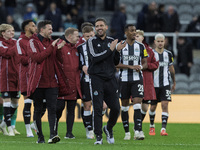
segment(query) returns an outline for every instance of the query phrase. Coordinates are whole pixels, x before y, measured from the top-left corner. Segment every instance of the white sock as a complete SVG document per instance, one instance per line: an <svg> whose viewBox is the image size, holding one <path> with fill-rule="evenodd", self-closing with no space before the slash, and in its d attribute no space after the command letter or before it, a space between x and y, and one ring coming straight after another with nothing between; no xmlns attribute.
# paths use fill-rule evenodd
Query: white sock
<svg viewBox="0 0 200 150"><path fill-rule="evenodd" d="M30 124L26 124L25 127L26 127L26 131L27 135L33 135Z"/></svg>

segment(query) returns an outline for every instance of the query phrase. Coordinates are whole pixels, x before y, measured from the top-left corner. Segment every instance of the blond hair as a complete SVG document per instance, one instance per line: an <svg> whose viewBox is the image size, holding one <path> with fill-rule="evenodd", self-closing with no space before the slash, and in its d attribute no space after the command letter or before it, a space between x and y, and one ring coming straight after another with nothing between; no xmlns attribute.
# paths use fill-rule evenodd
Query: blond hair
<svg viewBox="0 0 200 150"><path fill-rule="evenodd" d="M142 35L144 38L144 31L142 30L136 30L136 34Z"/></svg>
<svg viewBox="0 0 200 150"><path fill-rule="evenodd" d="M70 34L74 34L75 31L78 31L78 29L69 27L69 29L68 27L65 31L65 35L66 37L70 35Z"/></svg>
<svg viewBox="0 0 200 150"><path fill-rule="evenodd" d="M159 33L155 35L155 40L159 39L157 38L163 38L161 39L165 40L165 36L163 34Z"/></svg>
<svg viewBox="0 0 200 150"><path fill-rule="evenodd" d="M12 28L13 28L13 26L9 24L1 24L0 27L0 36L3 37L2 32L4 32L9 29Z"/></svg>

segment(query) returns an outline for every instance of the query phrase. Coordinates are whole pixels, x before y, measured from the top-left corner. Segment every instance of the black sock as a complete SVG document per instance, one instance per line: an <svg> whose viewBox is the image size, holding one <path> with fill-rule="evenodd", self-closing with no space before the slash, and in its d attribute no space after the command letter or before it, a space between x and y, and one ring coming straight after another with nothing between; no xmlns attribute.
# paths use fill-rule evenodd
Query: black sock
<svg viewBox="0 0 200 150"><path fill-rule="evenodd" d="M141 110L139 109L134 109L134 120L135 130L141 131L142 129L142 125L141 114Z"/></svg>
<svg viewBox="0 0 200 150"><path fill-rule="evenodd" d="M145 113L142 109L141 111L141 115L142 119L141 117L143 123L143 121L146 115L146 111Z"/></svg>
<svg viewBox="0 0 200 150"><path fill-rule="evenodd" d="M25 103L24 106L23 113L24 123L26 124L30 124L31 112L30 111L31 107L31 103Z"/></svg>
<svg viewBox="0 0 200 150"><path fill-rule="evenodd" d="M156 111L152 112L149 110L150 123L150 125L154 125L155 116L155 112Z"/></svg>
<svg viewBox="0 0 200 150"><path fill-rule="evenodd" d="M121 116L123 125L125 132L129 132L129 116L128 111L121 111Z"/></svg>
<svg viewBox="0 0 200 150"><path fill-rule="evenodd" d="M83 122L85 129L86 127L84 115L84 108L85 107L81 106L81 115Z"/></svg>
<svg viewBox="0 0 200 150"><path fill-rule="evenodd" d="M11 107L5 107L4 105L3 109L4 107L4 120L6 123L7 127L11 126L11 115L10 111Z"/></svg>
<svg viewBox="0 0 200 150"><path fill-rule="evenodd" d="M164 112L162 112L162 128L165 128L166 129L168 118L168 113Z"/></svg>
<svg viewBox="0 0 200 150"><path fill-rule="evenodd" d="M84 116L85 120L84 118L86 127L89 131L93 130L92 124L91 120L92 122L92 115L88 115L90 116Z"/></svg>

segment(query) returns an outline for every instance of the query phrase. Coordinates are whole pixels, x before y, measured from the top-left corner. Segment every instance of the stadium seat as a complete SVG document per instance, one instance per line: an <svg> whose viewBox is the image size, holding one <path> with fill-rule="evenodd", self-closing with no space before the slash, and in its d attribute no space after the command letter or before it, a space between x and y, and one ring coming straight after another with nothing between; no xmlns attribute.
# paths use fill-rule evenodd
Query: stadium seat
<svg viewBox="0 0 200 150"><path fill-rule="evenodd" d="M191 0L191 3L193 6L200 5L200 1L198 0Z"/></svg>
<svg viewBox="0 0 200 150"><path fill-rule="evenodd" d="M185 74L180 73L175 75L176 77L176 81L179 82L179 81L182 82L180 81L184 82L188 82L189 79L187 75Z"/></svg>
<svg viewBox="0 0 200 150"><path fill-rule="evenodd" d="M200 59L198 58L194 58L193 61L194 64L196 65L200 65Z"/></svg>
<svg viewBox="0 0 200 150"><path fill-rule="evenodd" d="M183 21L190 21L194 18L193 17L191 14L187 13L182 13L179 15L179 19Z"/></svg>
<svg viewBox="0 0 200 150"><path fill-rule="evenodd" d="M145 4L138 4L134 6L134 10L135 14L138 14L142 9L144 5Z"/></svg>
<svg viewBox="0 0 200 150"><path fill-rule="evenodd" d="M128 20L132 20L135 19L133 14L127 14L127 18Z"/></svg>
<svg viewBox="0 0 200 150"><path fill-rule="evenodd" d="M185 4L181 4L180 6L179 4L178 10L177 10L179 15L183 14L181 13L186 13L191 14L189 13L193 12L193 9L191 5Z"/></svg>
<svg viewBox="0 0 200 150"><path fill-rule="evenodd" d="M193 11L194 16L195 15L200 14L200 3L195 5L194 4Z"/></svg>
<svg viewBox="0 0 200 150"><path fill-rule="evenodd" d="M150 3L148 1L144 0L134 0L134 1L135 4L143 4ZM133 0L130 0L132 1L133 1Z"/></svg>
<svg viewBox="0 0 200 150"><path fill-rule="evenodd" d="M193 65L191 68L190 72L193 74L198 73L200 73L200 65Z"/></svg>
<svg viewBox="0 0 200 150"><path fill-rule="evenodd" d="M189 82L198 81L196 82L200 81L200 74L198 73L196 74L191 74L189 78Z"/></svg>
<svg viewBox="0 0 200 150"><path fill-rule="evenodd" d="M191 5L191 0L175 0L177 1L177 5L184 4Z"/></svg>
<svg viewBox="0 0 200 150"><path fill-rule="evenodd" d="M127 4L126 9L127 14L134 14L134 7L132 5L128 5Z"/></svg>
<svg viewBox="0 0 200 150"><path fill-rule="evenodd" d="M179 81L180 82L176 82L176 90L178 90L183 89L188 90L189 84L187 82Z"/></svg>
<svg viewBox="0 0 200 150"><path fill-rule="evenodd" d="M190 81L189 87L190 91L196 90L200 90L200 80L199 82L195 81L191 82Z"/></svg>
<svg viewBox="0 0 200 150"><path fill-rule="evenodd" d="M200 94L200 89L194 89L196 90L191 90L190 89L189 94Z"/></svg>
<svg viewBox="0 0 200 150"><path fill-rule="evenodd" d="M162 1L162 3L166 5L177 5L178 4L177 0L165 0L167 1L163 0Z"/></svg>
<svg viewBox="0 0 200 150"><path fill-rule="evenodd" d="M172 93L175 94L189 94L189 93L188 89L177 89Z"/></svg>

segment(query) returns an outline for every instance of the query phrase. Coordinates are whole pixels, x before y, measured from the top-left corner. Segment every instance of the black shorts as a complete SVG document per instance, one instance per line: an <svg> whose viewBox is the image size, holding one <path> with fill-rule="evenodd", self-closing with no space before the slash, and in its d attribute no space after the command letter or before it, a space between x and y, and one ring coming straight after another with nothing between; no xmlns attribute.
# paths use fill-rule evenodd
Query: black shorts
<svg viewBox="0 0 200 150"><path fill-rule="evenodd" d="M2 98L16 98L16 99L20 98L20 92L18 91L11 91L9 92L1 92L2 94Z"/></svg>
<svg viewBox="0 0 200 150"><path fill-rule="evenodd" d="M171 94L170 85L162 87L157 88L156 86L155 88L157 100L157 102L166 101L171 101Z"/></svg>
<svg viewBox="0 0 200 150"><path fill-rule="evenodd" d="M81 81L81 85L82 99L83 102L91 101L92 100L91 97L90 91L89 82Z"/></svg>
<svg viewBox="0 0 200 150"><path fill-rule="evenodd" d="M144 100L143 98L142 103L147 104L156 105L157 104L157 100Z"/></svg>
<svg viewBox="0 0 200 150"><path fill-rule="evenodd" d="M23 96L27 96L27 92L23 92L21 93Z"/></svg>
<svg viewBox="0 0 200 150"><path fill-rule="evenodd" d="M144 96L143 80L138 80L140 81L126 82L121 82L120 85L121 86L120 89L120 95L121 99L129 99L132 95L132 98L138 97L143 98Z"/></svg>

